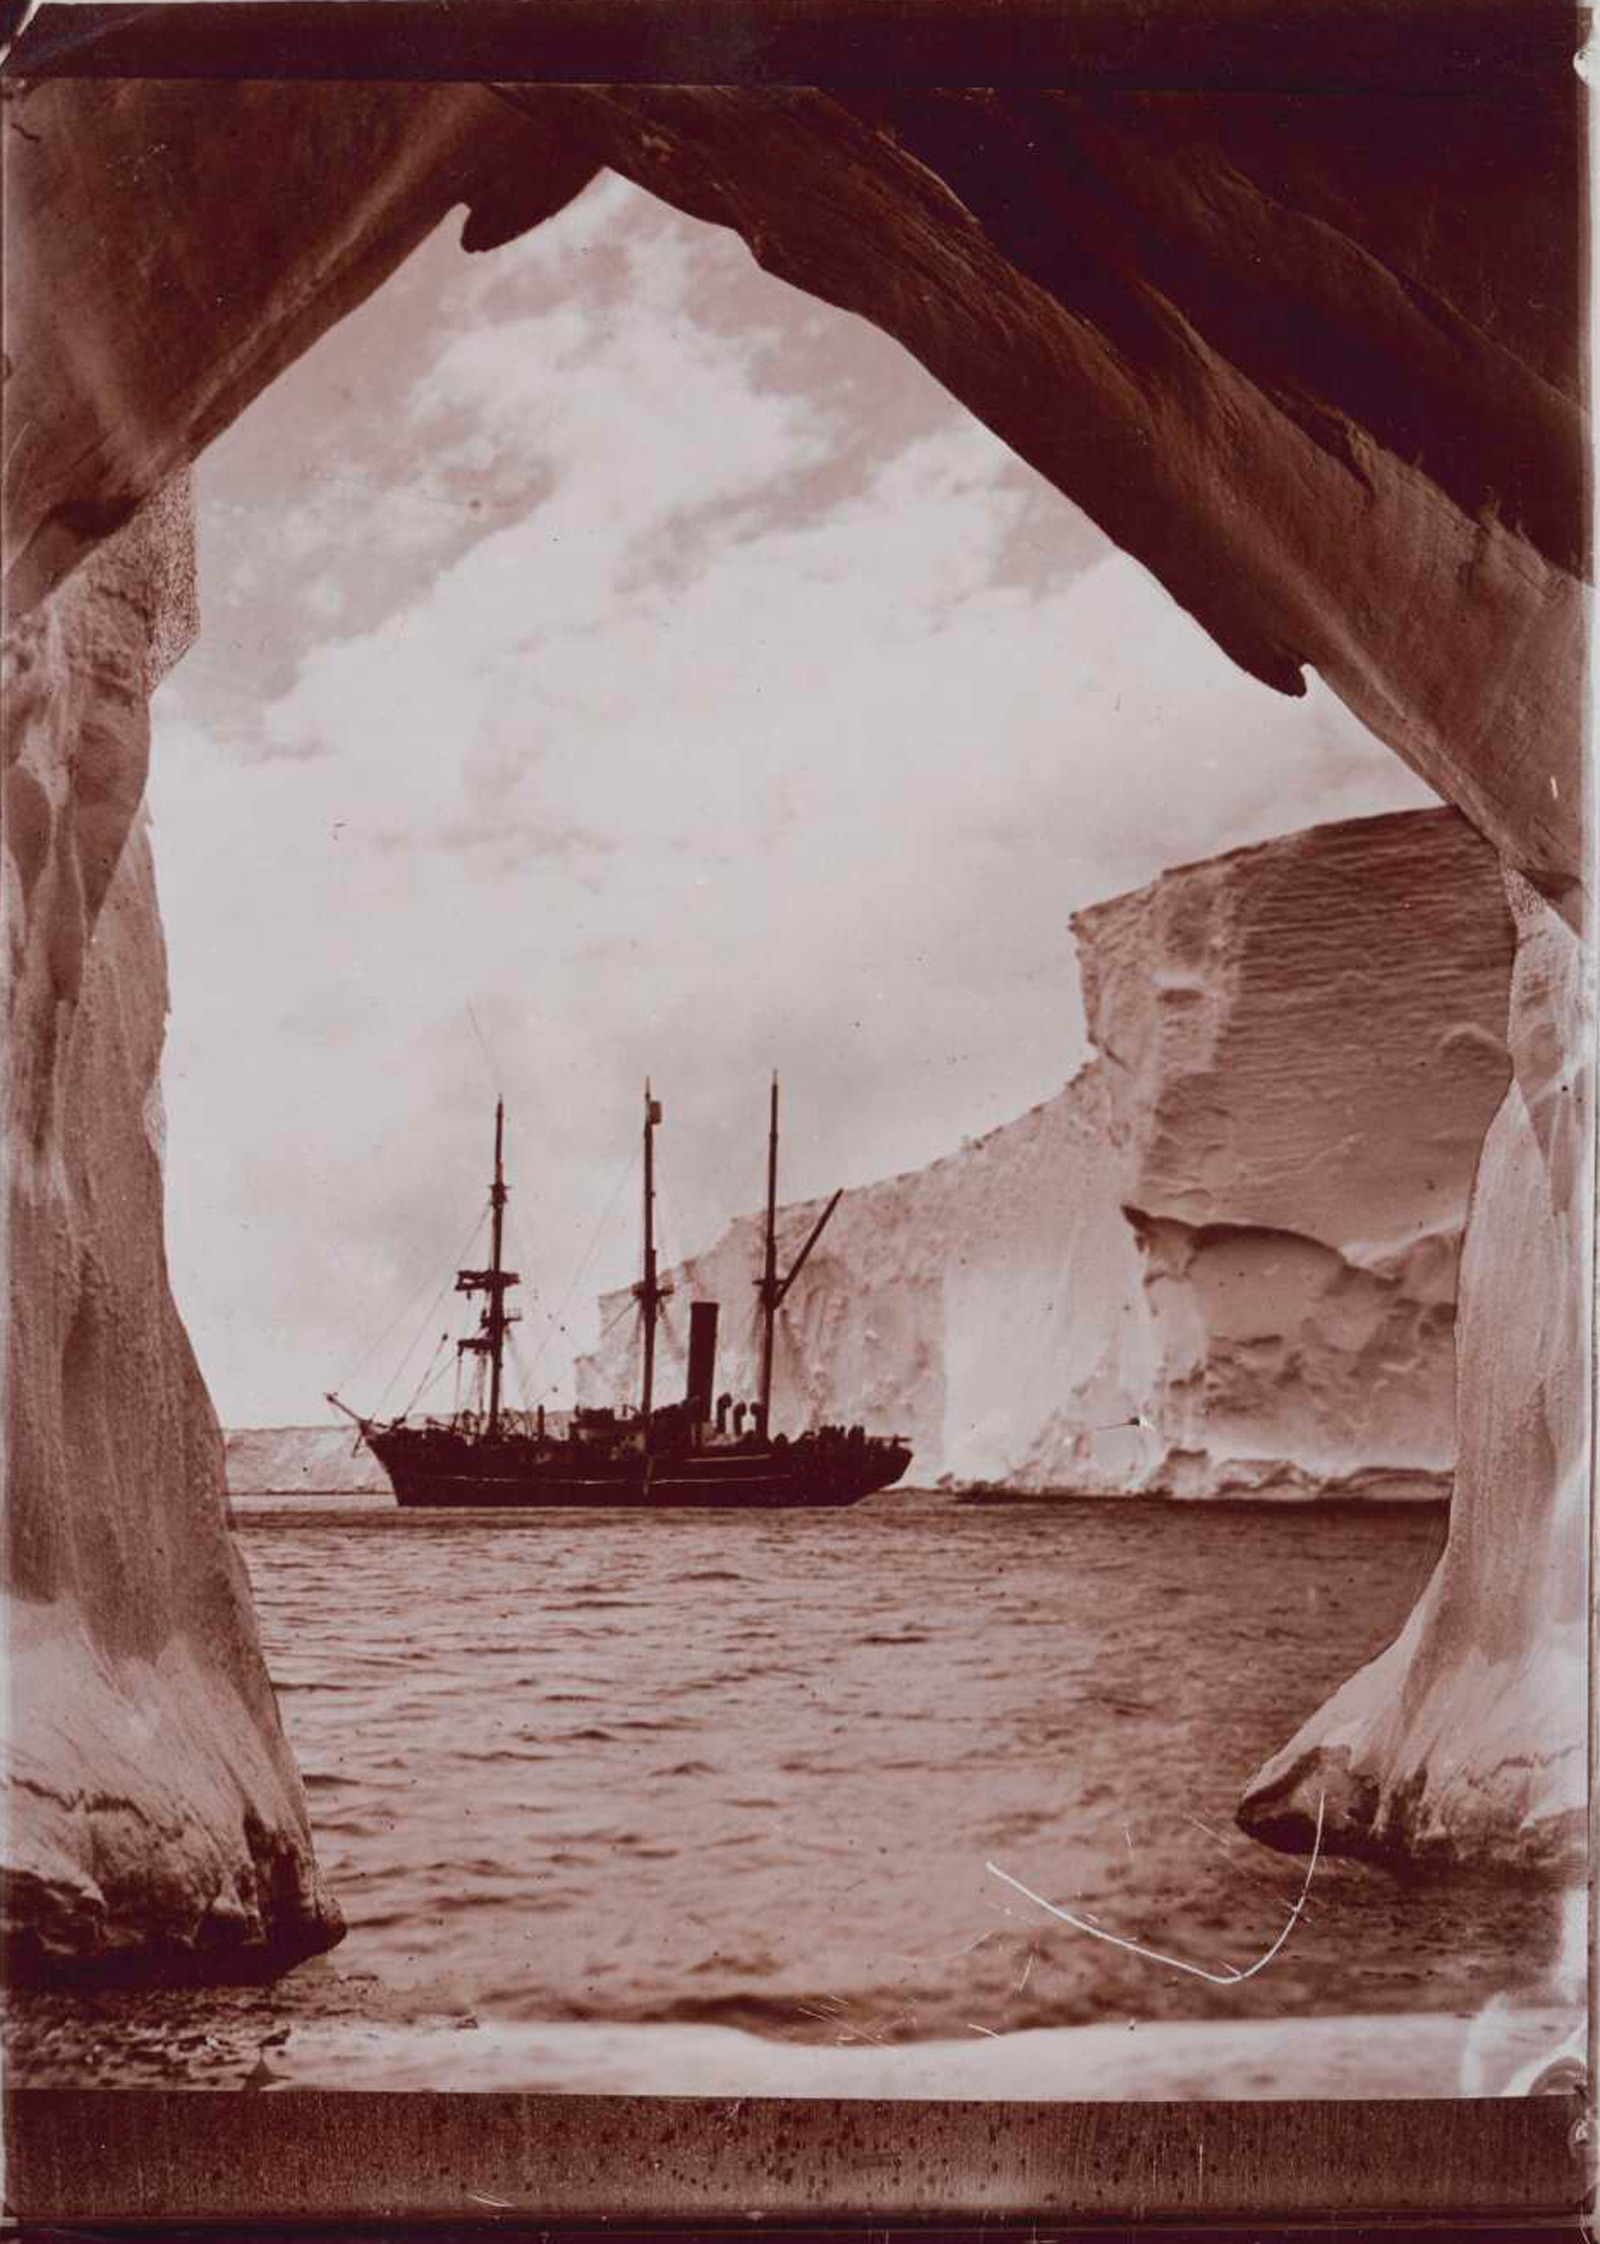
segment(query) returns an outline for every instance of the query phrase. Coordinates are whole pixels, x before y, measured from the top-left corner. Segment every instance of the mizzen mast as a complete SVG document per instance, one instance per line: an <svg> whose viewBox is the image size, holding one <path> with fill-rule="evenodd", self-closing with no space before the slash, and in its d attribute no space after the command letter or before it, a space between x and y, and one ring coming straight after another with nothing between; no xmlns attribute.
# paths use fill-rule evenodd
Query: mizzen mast
<svg viewBox="0 0 1600 2244"><path fill-rule="evenodd" d="M487 1432L492 1439L500 1429L504 1343L508 1327L518 1318L505 1307L505 1293L520 1282L518 1274L503 1268L504 1208L509 1195L505 1182L503 1161L504 1103L496 1100L494 1177L490 1189L491 1217L491 1263L488 1269L458 1271L456 1291L467 1294L483 1292L487 1297L478 1332L458 1342L458 1353L474 1353L489 1358L489 1404Z"/></svg>
<svg viewBox="0 0 1600 2244"><path fill-rule="evenodd" d="M776 1322L779 1309L799 1275L843 1194L840 1187L827 1203L786 1276L778 1279L776 1231L779 1097L778 1077L775 1070L771 1086L764 1255L762 1275L757 1283L763 1318L761 1376L757 1426L764 1439L769 1434Z"/></svg>
<svg viewBox="0 0 1600 2244"><path fill-rule="evenodd" d="M643 1153L643 1275L632 1291L639 1303L643 1330L643 1355L640 1411L647 1430L653 1402L656 1327L661 1303L672 1288L659 1282L654 1231L654 1184L653 1131L662 1119L662 1106L654 1097L647 1077L644 1096Z"/></svg>
<svg viewBox="0 0 1600 2244"><path fill-rule="evenodd" d="M774 1359L775 1324L779 1299L776 1264L776 1220L779 1108L779 1080L775 1069L771 1081L763 1271L758 1284L763 1317L761 1370L757 1425L764 1439L769 1431Z"/></svg>

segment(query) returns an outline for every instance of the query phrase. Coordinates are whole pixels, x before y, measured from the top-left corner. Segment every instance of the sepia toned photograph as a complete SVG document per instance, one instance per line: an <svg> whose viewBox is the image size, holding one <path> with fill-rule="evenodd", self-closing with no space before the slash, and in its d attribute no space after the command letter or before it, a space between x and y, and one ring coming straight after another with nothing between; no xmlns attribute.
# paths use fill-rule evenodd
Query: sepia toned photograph
<svg viewBox="0 0 1600 2244"><path fill-rule="evenodd" d="M1472 78L1425 7L1406 55L1348 49L1333 5L1261 82L1204 67L1204 42L1134 71L1090 9L1056 77L614 82L548 70L202 74L77 50L46 8L4 66L5 900L10 978L6 2062L12 2087L1096 2103L1582 2097L1588 2083L1591 1026L1584 682L1588 524L1577 17L1531 9L1516 68Z"/></svg>

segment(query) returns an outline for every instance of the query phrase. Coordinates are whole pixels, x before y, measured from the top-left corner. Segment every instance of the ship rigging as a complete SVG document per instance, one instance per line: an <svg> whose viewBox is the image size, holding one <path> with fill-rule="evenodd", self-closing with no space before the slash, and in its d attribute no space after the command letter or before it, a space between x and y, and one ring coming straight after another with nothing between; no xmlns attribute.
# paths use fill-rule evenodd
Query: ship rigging
<svg viewBox="0 0 1600 2244"><path fill-rule="evenodd" d="M639 1400L634 1408L578 1408L558 1431L540 1404L532 1414L504 1408L505 1351L512 1326L519 1321L505 1297L522 1279L505 1265L504 1101L496 1103L489 1262L457 1271L456 1291L484 1299L476 1330L457 1342L457 1362L473 1356L487 1380L487 1409L457 1409L448 1420L381 1419L357 1412L330 1391L327 1400L357 1424L360 1438L381 1461L401 1505L489 1508L589 1505L838 1508L901 1479L912 1457L904 1440L831 1425L811 1427L792 1437L771 1428L777 1317L843 1195L833 1193L787 1272L780 1275L777 1249L779 1088L775 1073L770 1095L763 1253L755 1284L761 1323L758 1397L753 1406L713 1399L718 1303L691 1302L686 1392L680 1403L656 1405L657 1328L674 1285L660 1276L656 1235L655 1136L663 1109L647 1080L643 1097L642 1274L631 1289L641 1329Z"/></svg>

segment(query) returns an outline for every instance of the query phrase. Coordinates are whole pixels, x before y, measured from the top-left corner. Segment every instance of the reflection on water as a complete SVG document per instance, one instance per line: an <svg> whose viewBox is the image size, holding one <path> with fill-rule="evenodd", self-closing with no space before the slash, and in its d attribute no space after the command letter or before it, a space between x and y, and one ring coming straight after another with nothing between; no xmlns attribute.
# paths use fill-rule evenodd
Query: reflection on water
<svg viewBox="0 0 1600 2244"><path fill-rule="evenodd" d="M979 1510L909 1491L842 1513L425 1515L373 1504L242 1501L236 1508L285 1723L306 1775L321 1862L352 1926L340 1963L493 2018L715 2021L806 2040L897 2040L1103 2019L1462 2009L1530 1978L1554 1937L1542 1902L1508 1889L1408 1887L1359 1864L1320 1864L1306 1913L1269 1969L1235 1989L1147 1962L1052 1921L986 1872L986 1860L1104 1929L1215 1969L1248 1966L1279 1936L1305 1867L1246 1841L1230 1821L1243 1781L1335 1685L1394 1636L1430 1568L1444 1531L1438 1511L1316 1512L1108 1501Z"/></svg>

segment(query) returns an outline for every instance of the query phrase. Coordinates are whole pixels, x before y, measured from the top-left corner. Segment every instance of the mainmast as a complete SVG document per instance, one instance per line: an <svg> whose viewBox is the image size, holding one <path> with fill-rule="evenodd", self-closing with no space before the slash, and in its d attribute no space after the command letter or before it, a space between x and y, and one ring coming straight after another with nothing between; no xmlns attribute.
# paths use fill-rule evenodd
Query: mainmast
<svg viewBox="0 0 1600 2244"><path fill-rule="evenodd" d="M503 1156L504 1100L497 1100L495 1122L495 1166L490 1192L491 1212L491 1266L484 1270L463 1270L458 1273L456 1290L468 1294L482 1292L487 1295L478 1333L458 1342L458 1351L487 1355L490 1369L489 1405L487 1432L492 1439L498 1432L500 1423L504 1343L507 1329L517 1318L505 1308L505 1292L519 1282L518 1274L503 1269L503 1234L505 1205L509 1195L504 1179Z"/></svg>
<svg viewBox="0 0 1600 2244"><path fill-rule="evenodd" d="M644 1096L643 1153L643 1269L641 1281L632 1289L640 1305L643 1328L643 1360L640 1411L647 1428L653 1400L656 1324L661 1302L672 1289L659 1283L654 1232L654 1196L653 1130L662 1120L661 1103L654 1099L647 1077Z"/></svg>

